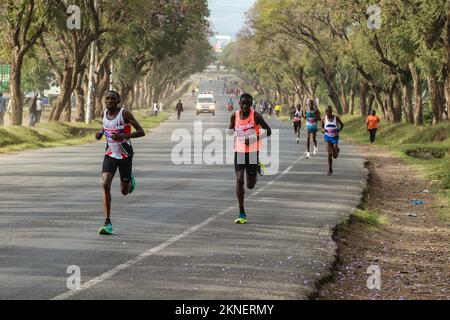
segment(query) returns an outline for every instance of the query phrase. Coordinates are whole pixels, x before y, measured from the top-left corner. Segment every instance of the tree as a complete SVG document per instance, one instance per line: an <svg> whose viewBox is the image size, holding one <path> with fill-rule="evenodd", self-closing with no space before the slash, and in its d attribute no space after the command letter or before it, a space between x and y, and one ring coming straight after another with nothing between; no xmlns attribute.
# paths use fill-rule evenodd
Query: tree
<svg viewBox="0 0 450 320"><path fill-rule="evenodd" d="M1 12L5 13L0 16L0 27L7 31L2 36L2 42L7 44L10 50L6 53L8 56L8 60L11 65L10 90L12 105L11 104L12 115L12 125L22 126L23 100L23 96L21 87L22 77L22 69L25 57L46 29L50 7L48 1L22 0L8 0L7 2L0 5Z"/></svg>

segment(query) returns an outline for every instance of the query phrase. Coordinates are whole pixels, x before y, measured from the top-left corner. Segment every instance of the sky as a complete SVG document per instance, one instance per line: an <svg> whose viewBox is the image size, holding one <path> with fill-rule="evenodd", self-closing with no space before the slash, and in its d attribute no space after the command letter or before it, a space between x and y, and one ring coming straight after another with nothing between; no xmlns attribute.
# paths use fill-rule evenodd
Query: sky
<svg viewBox="0 0 450 320"><path fill-rule="evenodd" d="M210 20L213 26L213 30L220 35L232 36L234 37L239 30L244 26L245 20L245 12L249 10L257 0L208 0L210 12L211 12Z"/></svg>

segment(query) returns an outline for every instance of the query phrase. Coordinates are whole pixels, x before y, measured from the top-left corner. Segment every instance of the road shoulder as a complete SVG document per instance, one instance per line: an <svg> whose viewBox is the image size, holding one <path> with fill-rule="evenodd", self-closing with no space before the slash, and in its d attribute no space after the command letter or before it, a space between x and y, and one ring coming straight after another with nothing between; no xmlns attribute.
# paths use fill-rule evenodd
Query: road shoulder
<svg viewBox="0 0 450 320"><path fill-rule="evenodd" d="M321 286L318 299L450 299L448 283L450 272L448 266L450 230L448 222L440 220L437 216L433 191L433 182L422 175L414 168L382 147L360 147L361 152L368 160L370 175L369 189L366 201L364 213L374 216L372 221L365 216L353 216L348 223L337 228L335 239L338 245L338 261L335 268L333 280ZM366 284L369 277L366 269L372 265L379 266L381 273L381 289L368 289Z"/></svg>

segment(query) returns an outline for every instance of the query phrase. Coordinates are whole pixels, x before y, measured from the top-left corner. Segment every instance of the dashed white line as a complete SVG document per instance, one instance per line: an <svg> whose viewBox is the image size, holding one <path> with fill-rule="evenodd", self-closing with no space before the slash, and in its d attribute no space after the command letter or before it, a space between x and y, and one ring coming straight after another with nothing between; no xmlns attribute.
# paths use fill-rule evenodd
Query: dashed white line
<svg viewBox="0 0 450 320"><path fill-rule="evenodd" d="M190 228L182 233L175 236L141 254L135 258L131 259L96 277L81 285L81 288L67 291L51 299L52 300L64 300L72 297L110 278L119 272L124 270L134 265L148 257L164 249L174 243L186 237L201 228L209 224L221 216L224 215L237 206L233 205L213 216ZM280 179L290 171L298 162L305 157L301 156L289 167L280 175L269 182L257 191L252 194L248 199L252 199L266 188L272 185L276 181Z"/></svg>

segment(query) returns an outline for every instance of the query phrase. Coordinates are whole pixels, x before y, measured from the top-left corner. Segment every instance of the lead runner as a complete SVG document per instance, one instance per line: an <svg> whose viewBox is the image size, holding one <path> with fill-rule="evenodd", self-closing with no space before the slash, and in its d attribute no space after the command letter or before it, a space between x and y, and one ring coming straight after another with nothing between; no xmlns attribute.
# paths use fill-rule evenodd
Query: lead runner
<svg viewBox="0 0 450 320"><path fill-rule="evenodd" d="M110 217L111 213L111 185L115 174L118 168L121 180L121 192L125 196L133 192L135 187L135 180L132 171L132 163L134 152L131 144L130 139L137 138L145 136L145 131L134 117L132 113L122 107L119 107L120 99L120 94L115 91L108 91L105 96L106 109L103 116L103 130L96 133L95 138L100 140L104 134L106 138L106 149L102 168L103 190L103 201L105 220L104 225L99 229L99 234L104 235L113 235L113 228ZM131 126L135 128L135 132L131 133Z"/></svg>
<svg viewBox="0 0 450 320"><path fill-rule="evenodd" d="M259 154L262 140L271 135L271 129L262 116L251 108L253 104L253 97L249 94L243 94L240 98L239 102L241 109L237 111L231 116L229 129L234 130L235 136L235 160L236 186L236 192L238 200L240 213L238 217L235 221L236 224L243 224L247 223L247 216L244 208L245 178L246 174L247 189L254 189L257 182L257 175L260 170ZM267 131L260 134L261 128Z"/></svg>

